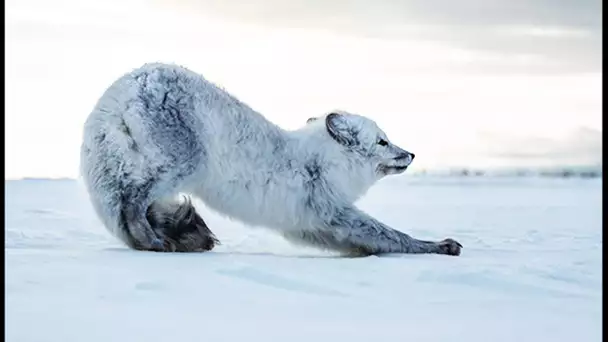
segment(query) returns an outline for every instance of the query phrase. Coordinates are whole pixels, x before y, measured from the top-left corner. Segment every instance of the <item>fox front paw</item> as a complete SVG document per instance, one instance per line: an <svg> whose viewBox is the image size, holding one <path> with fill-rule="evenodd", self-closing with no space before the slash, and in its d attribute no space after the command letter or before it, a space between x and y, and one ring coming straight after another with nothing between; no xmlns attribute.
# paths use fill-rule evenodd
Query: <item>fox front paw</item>
<svg viewBox="0 0 608 342"><path fill-rule="evenodd" d="M438 243L440 254L450 255L455 256L459 256L463 247L460 243L451 238L447 238L439 242Z"/></svg>

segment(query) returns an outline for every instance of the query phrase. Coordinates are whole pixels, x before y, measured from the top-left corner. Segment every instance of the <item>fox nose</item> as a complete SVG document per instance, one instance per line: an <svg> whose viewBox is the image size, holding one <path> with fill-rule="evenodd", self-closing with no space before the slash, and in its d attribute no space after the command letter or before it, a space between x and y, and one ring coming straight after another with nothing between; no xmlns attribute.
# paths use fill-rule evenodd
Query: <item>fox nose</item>
<svg viewBox="0 0 608 342"><path fill-rule="evenodd" d="M404 160L409 159L410 163L415 158L415 154L414 153L406 152L401 154L396 158L394 159L400 160Z"/></svg>

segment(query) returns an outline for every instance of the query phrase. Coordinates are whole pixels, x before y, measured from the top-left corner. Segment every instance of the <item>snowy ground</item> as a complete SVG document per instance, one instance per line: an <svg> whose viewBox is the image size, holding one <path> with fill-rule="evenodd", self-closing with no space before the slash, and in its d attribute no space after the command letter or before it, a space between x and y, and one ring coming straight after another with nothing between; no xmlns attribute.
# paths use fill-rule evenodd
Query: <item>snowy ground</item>
<svg viewBox="0 0 608 342"><path fill-rule="evenodd" d="M293 247L265 230L251 230L202 209L202 215L224 244L212 252L204 254L167 254L129 251L108 234L95 218L79 185L73 181L6 181L6 240L6 341L33 342L104 341L340 341L570 341L601 341L602 288L601 180L420 178L404 176L385 180L372 189L360 206L392 226L421 238L454 237L465 246L460 257L429 255L396 255L354 259L338 258L316 251Z"/></svg>

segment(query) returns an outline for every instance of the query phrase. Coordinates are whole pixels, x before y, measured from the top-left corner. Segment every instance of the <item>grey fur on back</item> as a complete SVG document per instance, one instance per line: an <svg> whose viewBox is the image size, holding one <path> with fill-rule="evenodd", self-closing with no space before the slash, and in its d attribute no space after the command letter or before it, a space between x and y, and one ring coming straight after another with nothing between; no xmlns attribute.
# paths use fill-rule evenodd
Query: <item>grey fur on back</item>
<svg viewBox="0 0 608 342"><path fill-rule="evenodd" d="M375 182L385 176L404 172L415 156L391 143L385 133L371 120L359 115L336 110L311 120L299 130L291 131L283 130L224 90L207 81L204 77L180 66L156 63L145 65L119 78L105 91L85 123L81 157L82 175L94 208L107 229L133 249L188 252L211 250L218 242L188 198L180 201L176 195L184 193L200 198L210 209L253 226L262 226L277 232L292 242L350 254L363 255L385 253L434 253L458 255L462 245L451 239L435 242L419 240L385 225L356 208L354 204Z"/></svg>

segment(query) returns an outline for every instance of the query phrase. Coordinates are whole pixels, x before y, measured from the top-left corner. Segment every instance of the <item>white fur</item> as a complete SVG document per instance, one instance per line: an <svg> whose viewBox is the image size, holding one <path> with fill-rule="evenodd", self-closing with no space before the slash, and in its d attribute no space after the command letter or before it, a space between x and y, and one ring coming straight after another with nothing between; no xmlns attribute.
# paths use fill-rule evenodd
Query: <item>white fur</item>
<svg viewBox="0 0 608 342"><path fill-rule="evenodd" d="M209 207L220 213L253 226L261 226L274 230L292 241L334 250L367 254L389 252L418 253L442 253L444 244L418 240L384 225L355 208L353 204L378 180L386 175L403 172L413 159L412 154L390 143L384 132L370 119L342 111L335 111L309 121L302 128L292 131L281 129L225 91L185 68L162 64L149 64L122 77L107 90L88 119L85 128L81 163L84 177L94 206L106 226L123 240L118 218L128 205L130 214L183 192L198 197ZM136 240L145 240L146 222L134 213L126 223ZM122 200L114 194L123 191ZM389 142L383 147L381 140Z"/></svg>

